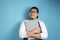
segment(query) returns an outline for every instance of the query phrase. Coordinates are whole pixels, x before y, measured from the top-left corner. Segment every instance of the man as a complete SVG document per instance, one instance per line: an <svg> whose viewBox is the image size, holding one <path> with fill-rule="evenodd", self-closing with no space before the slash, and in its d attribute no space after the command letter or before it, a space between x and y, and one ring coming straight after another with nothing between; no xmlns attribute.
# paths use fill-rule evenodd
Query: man
<svg viewBox="0 0 60 40"><path fill-rule="evenodd" d="M39 20L38 20L37 19L39 15L39 13L38 15L39 11L37 7L32 7L30 10L30 15L29 13L30 17L28 20L24 20L21 24L20 28L19 33L20 38L23 38L23 40L39 40L46 39L48 37L48 33L45 25L43 21ZM25 22L30 21L31 20L36 20L39 22L40 27L37 28L31 31L27 31L26 29ZM28 27L29 27L29 26L28 25ZM41 31L43 32L40 32ZM31 37L33 38L30 38Z"/></svg>

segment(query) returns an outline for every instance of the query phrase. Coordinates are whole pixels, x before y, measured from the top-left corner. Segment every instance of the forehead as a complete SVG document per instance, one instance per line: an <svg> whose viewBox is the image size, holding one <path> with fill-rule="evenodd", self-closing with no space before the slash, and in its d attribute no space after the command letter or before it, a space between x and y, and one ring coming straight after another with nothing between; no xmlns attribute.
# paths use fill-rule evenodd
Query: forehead
<svg viewBox="0 0 60 40"><path fill-rule="evenodd" d="M38 11L35 9L31 9L31 11Z"/></svg>

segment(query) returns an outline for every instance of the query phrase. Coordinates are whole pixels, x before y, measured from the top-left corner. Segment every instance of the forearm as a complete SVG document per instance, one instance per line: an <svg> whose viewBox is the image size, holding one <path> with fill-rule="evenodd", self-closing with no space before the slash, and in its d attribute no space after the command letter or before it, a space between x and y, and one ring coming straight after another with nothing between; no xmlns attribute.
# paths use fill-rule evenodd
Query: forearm
<svg viewBox="0 0 60 40"><path fill-rule="evenodd" d="M31 36L36 34L36 35L40 34L40 31L37 27L37 29L30 31L26 31L28 37L32 37Z"/></svg>
<svg viewBox="0 0 60 40"><path fill-rule="evenodd" d="M26 31L27 36L30 37L33 35L37 35L36 36L41 33L38 32Z"/></svg>
<svg viewBox="0 0 60 40"><path fill-rule="evenodd" d="M31 32L33 31L26 31L27 36L30 37L31 37L33 33Z"/></svg>
<svg viewBox="0 0 60 40"><path fill-rule="evenodd" d="M41 38L41 34L40 33L38 34L34 34L31 36L39 39Z"/></svg>

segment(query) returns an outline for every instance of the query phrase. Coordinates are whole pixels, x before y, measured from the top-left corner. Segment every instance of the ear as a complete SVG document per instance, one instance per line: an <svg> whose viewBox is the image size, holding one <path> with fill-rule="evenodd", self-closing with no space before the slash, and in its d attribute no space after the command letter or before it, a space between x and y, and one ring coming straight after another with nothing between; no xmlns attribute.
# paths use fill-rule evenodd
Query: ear
<svg viewBox="0 0 60 40"><path fill-rule="evenodd" d="M39 16L39 13L36 15Z"/></svg>

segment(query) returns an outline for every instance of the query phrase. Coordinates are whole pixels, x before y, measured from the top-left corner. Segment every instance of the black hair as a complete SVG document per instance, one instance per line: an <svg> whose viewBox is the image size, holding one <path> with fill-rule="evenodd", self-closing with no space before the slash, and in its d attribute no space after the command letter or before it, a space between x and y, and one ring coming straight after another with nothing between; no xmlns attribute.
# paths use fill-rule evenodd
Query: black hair
<svg viewBox="0 0 60 40"><path fill-rule="evenodd" d="M39 13L39 9L37 7L33 7L30 9L30 13L32 9L36 9L37 11L37 13ZM38 16L37 17L38 19Z"/></svg>

